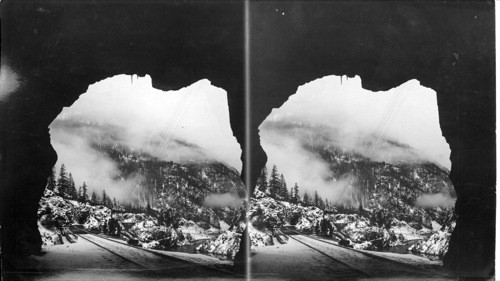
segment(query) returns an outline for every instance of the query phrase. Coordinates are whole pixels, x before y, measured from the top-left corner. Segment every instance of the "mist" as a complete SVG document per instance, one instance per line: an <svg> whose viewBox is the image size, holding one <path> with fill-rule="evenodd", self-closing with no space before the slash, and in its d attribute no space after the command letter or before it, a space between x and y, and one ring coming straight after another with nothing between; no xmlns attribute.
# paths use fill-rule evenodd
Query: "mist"
<svg viewBox="0 0 500 281"><path fill-rule="evenodd" d="M343 190L351 187L351 177L347 176L341 179L334 179L324 161L302 146L309 143L324 146L337 146L348 152L355 153L379 162L394 163L403 161L408 163L431 162L448 170L451 168L450 149L441 132L438 113L436 92L424 87L416 80L409 81L393 89L383 92L372 92L362 88L361 79L357 76L353 78L334 76L327 76L299 87L296 94L292 95L280 108L274 110L259 127L262 146L268 157L267 166L270 170L273 164L277 165L289 185L297 182L302 192L307 191L311 194L316 190L322 196L334 202Z"/></svg>
<svg viewBox="0 0 500 281"><path fill-rule="evenodd" d="M120 200L129 194L136 181L132 179L122 179L118 177L119 171L113 161L94 149L91 145L119 145L139 153L145 153L165 161L184 162L221 162L241 171L241 149L230 127L227 95L225 91L212 85L206 78L178 91L161 91L153 88L150 76L143 77L119 75L90 85L87 92L81 96L74 104L63 110L50 126L51 142L58 155L57 170L63 162L73 175L77 188L85 181L91 191L101 192L104 188L109 195Z"/></svg>
<svg viewBox="0 0 500 281"><path fill-rule="evenodd" d="M427 208L436 208L434 207L450 208L454 206L455 204L456 198L452 198L450 195L441 193L436 193L438 194L424 194L418 197L416 201L415 200L415 205L420 207Z"/></svg>
<svg viewBox="0 0 500 281"><path fill-rule="evenodd" d="M229 193L225 193L221 194L212 193L207 196L204 201L204 205L208 207L229 207L238 208L243 206L243 203L244 199L233 195Z"/></svg>

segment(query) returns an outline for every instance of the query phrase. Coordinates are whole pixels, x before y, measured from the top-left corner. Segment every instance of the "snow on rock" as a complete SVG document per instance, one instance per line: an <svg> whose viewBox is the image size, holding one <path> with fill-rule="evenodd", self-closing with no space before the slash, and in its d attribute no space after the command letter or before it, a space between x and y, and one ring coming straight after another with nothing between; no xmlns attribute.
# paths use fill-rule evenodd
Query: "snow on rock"
<svg viewBox="0 0 500 281"><path fill-rule="evenodd" d="M304 217L300 217L299 221L295 226L297 230L302 231L308 231L312 230L313 226L312 222Z"/></svg>
<svg viewBox="0 0 500 281"><path fill-rule="evenodd" d="M52 196L50 197L42 197L39 203L39 208L37 213L40 223L44 226L50 229L54 227L59 227L71 225L73 223L74 213L74 205L70 203L66 200L59 196Z"/></svg>
<svg viewBox="0 0 500 281"><path fill-rule="evenodd" d="M101 224L102 223L93 217L88 217L86 221L83 226L84 226L85 229L90 230L99 230L102 228Z"/></svg>
<svg viewBox="0 0 500 281"><path fill-rule="evenodd" d="M254 228L250 223L249 226L249 236L251 240L251 246L254 247L261 247L265 246L270 245L272 244L270 235L267 234Z"/></svg>
<svg viewBox="0 0 500 281"><path fill-rule="evenodd" d="M241 238L241 234L236 232L231 231L227 231L219 235L216 239L209 242L203 243L196 249L201 252L206 252L214 254L229 256L229 257L234 258L239 249L240 242Z"/></svg>
<svg viewBox="0 0 500 281"><path fill-rule="evenodd" d="M434 234L425 241L420 241L410 247L409 250L414 252L426 254L430 255L443 256L447 252L451 235L450 233L441 231Z"/></svg>
<svg viewBox="0 0 500 281"><path fill-rule="evenodd" d="M51 246L56 245L63 244L63 242L60 237L59 234L54 231L53 231L42 226L40 222L38 222L38 229L40 233L42 241L42 246Z"/></svg>
<svg viewBox="0 0 500 281"><path fill-rule="evenodd" d="M397 236L399 241L403 242L411 240L420 239L424 238L419 233L416 229L410 226L407 222L398 220L397 219L393 219L390 224L389 233L393 233Z"/></svg>
<svg viewBox="0 0 500 281"><path fill-rule="evenodd" d="M208 239L211 237L210 235L213 230L210 229L206 230L203 228L199 226L194 222L190 220L182 219L181 219L179 223L179 228L185 236L189 235L190 236L192 240Z"/></svg>
<svg viewBox="0 0 500 281"><path fill-rule="evenodd" d="M97 205L93 206L87 203L85 204L80 203L80 207L79 212L81 213L81 217L87 217L84 224L84 228L89 230L100 231L104 225L111 216L111 210L106 207L101 205Z"/></svg>

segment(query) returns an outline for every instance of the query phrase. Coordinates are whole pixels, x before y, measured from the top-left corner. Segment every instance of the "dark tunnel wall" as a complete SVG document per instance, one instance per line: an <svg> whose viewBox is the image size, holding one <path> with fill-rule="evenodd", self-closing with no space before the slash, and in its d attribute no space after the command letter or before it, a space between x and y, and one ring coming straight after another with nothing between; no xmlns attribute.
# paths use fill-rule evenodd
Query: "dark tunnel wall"
<svg viewBox="0 0 500 281"><path fill-rule="evenodd" d="M41 243L36 224L36 211L45 183L57 156L50 143L48 126L64 107L70 106L91 84L117 74L151 74L154 87L164 90L182 88L205 77L228 92L232 130L241 145L250 147L251 169L251 182L255 182L258 173L267 160L259 144L258 127L272 109L278 107L303 84L326 75L360 75L364 88L371 90L387 90L414 78L437 92L441 129L452 150L452 180L459 196L456 205L458 220L444 263L446 267L461 276L485 276L493 273L495 233L495 77L494 8L493 1L423 1L410 3L355 1L332 2L324 1L255 1L250 3L251 144L244 143L244 6L242 1L183 1L119 2L13 1L3 0L2 5L2 64L8 64L20 77L20 87L0 103L2 139L1 166L1 201L2 249L5 254L26 254L39 252Z"/></svg>

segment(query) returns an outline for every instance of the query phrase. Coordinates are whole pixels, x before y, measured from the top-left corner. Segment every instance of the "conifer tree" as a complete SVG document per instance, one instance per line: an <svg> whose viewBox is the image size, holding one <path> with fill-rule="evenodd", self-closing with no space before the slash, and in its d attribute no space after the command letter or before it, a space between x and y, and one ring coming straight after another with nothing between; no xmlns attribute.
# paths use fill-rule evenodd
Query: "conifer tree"
<svg viewBox="0 0 500 281"><path fill-rule="evenodd" d="M77 198L77 193L76 188L73 177L71 173L69 173L68 184L67 194L67 198L76 200Z"/></svg>
<svg viewBox="0 0 500 281"><path fill-rule="evenodd" d="M84 203L88 201L89 199L87 191L87 186L85 182L83 182L82 189L82 194L81 201Z"/></svg>
<svg viewBox="0 0 500 281"><path fill-rule="evenodd" d="M284 178L283 174L281 174L280 179L280 195L281 199L285 201L289 201L289 197L288 190L285 178Z"/></svg>
<svg viewBox="0 0 500 281"><path fill-rule="evenodd" d="M273 165L269 181L269 193L270 197L275 198L276 198L279 193L281 186L281 184L278 172L276 165Z"/></svg>
<svg viewBox="0 0 500 281"><path fill-rule="evenodd" d="M90 198L90 203L93 205L97 205L99 201L99 199L96 193L94 192L96 191L92 191L91 200Z"/></svg>
<svg viewBox="0 0 500 281"><path fill-rule="evenodd" d="M307 192L304 192L303 199L302 201L304 206L310 206L311 203L310 200L309 196Z"/></svg>
<svg viewBox="0 0 500 281"><path fill-rule="evenodd" d="M107 199L107 195L104 189L103 189L102 193L102 197L101 204L105 206L109 205L108 204Z"/></svg>
<svg viewBox="0 0 500 281"><path fill-rule="evenodd" d="M256 186L259 191L266 192L268 187L268 183L267 179L268 175L267 168L268 167L264 166L261 171L261 173L257 179L257 181Z"/></svg>
<svg viewBox="0 0 500 281"><path fill-rule="evenodd" d="M59 175L59 177L57 181L57 189L56 194L62 197L66 197L64 196L66 195L69 183L68 182L68 178L65 165L63 164L61 164Z"/></svg>
<svg viewBox="0 0 500 281"><path fill-rule="evenodd" d="M82 199L82 187L81 185L78 189L78 192L77 199L79 202L83 202Z"/></svg>
<svg viewBox="0 0 500 281"><path fill-rule="evenodd" d="M116 208L117 208L117 204L115 196L113 199L113 207Z"/></svg>
<svg viewBox="0 0 500 281"><path fill-rule="evenodd" d="M317 207L320 207L320 198L317 191L315 191L314 194L313 205Z"/></svg>
<svg viewBox="0 0 500 281"><path fill-rule="evenodd" d="M293 188L293 192L292 203L298 204L300 201L301 200L299 192L299 187L297 183L296 182Z"/></svg>

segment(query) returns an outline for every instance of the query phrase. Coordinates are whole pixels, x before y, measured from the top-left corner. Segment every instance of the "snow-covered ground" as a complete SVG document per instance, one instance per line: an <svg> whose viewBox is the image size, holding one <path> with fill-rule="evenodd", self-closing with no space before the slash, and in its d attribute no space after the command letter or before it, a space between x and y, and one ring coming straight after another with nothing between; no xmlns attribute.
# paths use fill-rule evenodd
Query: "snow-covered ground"
<svg viewBox="0 0 500 281"><path fill-rule="evenodd" d="M292 235L287 243L253 249L250 257L251 269L251 278L257 278L283 280L330 280L335 279L360 280L447 280L447 277L439 275L434 271L429 270L435 263L419 257L407 257L407 255L388 253L376 253L382 257L396 261L396 263L382 259L373 258L353 249L347 249L329 245L301 235ZM404 266L404 263L412 266Z"/></svg>
<svg viewBox="0 0 500 281"><path fill-rule="evenodd" d="M220 271L211 270L203 266L214 266L227 265L227 262L203 255L193 255L189 258L181 253L170 253L159 255L139 249L132 248L126 245L113 242L91 235L84 234L76 243L50 246L44 248L44 253L39 256L30 256L26 259L18 260L16 266L19 271L15 276L19 278L41 280L150 280L168 279L170 280L183 279L195 280L203 278L209 278L206 280L234 280L235 277ZM93 243L97 243L103 247L98 246ZM174 257L174 259L168 258L168 256Z"/></svg>

